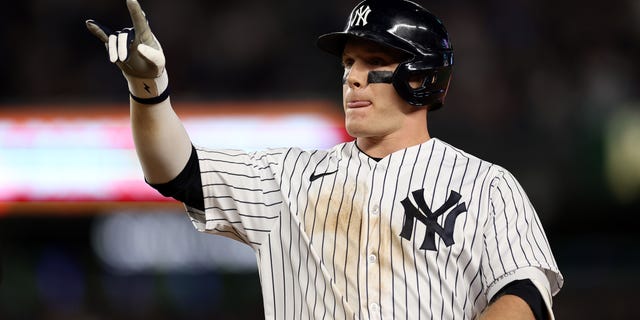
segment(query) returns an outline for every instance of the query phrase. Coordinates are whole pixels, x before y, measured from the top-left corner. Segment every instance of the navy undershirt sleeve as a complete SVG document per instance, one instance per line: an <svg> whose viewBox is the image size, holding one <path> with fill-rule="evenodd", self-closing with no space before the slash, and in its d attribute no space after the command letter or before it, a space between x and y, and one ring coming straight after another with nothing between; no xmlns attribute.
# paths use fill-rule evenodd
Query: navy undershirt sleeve
<svg viewBox="0 0 640 320"><path fill-rule="evenodd" d="M158 191L164 196L173 198L184 203L189 206L204 211L204 202L198 157L195 147L192 145L192 151L189 160L183 169L176 178L166 183L158 184L147 183L152 187Z"/></svg>
<svg viewBox="0 0 640 320"><path fill-rule="evenodd" d="M516 280L511 282L498 291L492 299L492 303L501 296L506 294L515 295L523 299L528 304L532 311L536 320L543 320L548 319L547 309L540 292L529 279L525 279L521 280Z"/></svg>

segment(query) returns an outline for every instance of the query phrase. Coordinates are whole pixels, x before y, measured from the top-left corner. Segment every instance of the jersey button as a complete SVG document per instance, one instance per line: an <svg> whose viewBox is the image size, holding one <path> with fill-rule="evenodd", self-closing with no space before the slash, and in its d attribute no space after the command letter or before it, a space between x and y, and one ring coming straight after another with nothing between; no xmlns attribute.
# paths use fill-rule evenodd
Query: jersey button
<svg viewBox="0 0 640 320"><path fill-rule="evenodd" d="M379 207L376 205L374 205L372 209L372 214L374 215L378 215L379 213Z"/></svg>
<svg viewBox="0 0 640 320"><path fill-rule="evenodd" d="M372 303L371 305L370 303L370 308L371 312L376 313L378 313L380 310L380 306L376 303Z"/></svg>
<svg viewBox="0 0 640 320"><path fill-rule="evenodd" d="M368 256L368 262L371 263L375 263L377 259L376 255L372 254Z"/></svg>

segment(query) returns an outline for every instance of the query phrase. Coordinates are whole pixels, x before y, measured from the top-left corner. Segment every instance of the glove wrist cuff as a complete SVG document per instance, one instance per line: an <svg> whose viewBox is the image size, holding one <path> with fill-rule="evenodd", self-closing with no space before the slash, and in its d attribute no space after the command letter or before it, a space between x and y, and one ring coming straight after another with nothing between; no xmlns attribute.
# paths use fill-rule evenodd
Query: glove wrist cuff
<svg viewBox="0 0 640 320"><path fill-rule="evenodd" d="M131 99L141 104L152 105L158 104L168 99L169 97L170 91L168 88L158 96L153 98L143 98L137 97L132 94L130 94Z"/></svg>
<svg viewBox="0 0 640 320"><path fill-rule="evenodd" d="M160 96L164 96L168 91L168 76L165 68L160 75L156 78L140 78L125 74L124 75L127 80L130 94L134 97L142 100L158 98Z"/></svg>

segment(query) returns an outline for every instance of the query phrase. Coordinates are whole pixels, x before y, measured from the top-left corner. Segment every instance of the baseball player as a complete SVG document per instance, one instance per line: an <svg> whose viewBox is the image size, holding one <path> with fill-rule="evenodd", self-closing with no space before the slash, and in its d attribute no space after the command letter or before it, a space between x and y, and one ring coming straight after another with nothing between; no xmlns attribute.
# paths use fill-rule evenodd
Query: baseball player
<svg viewBox="0 0 640 320"><path fill-rule="evenodd" d="M126 0L134 27L113 33L93 20L87 20L87 28L106 45L110 60L120 68L128 82L131 100L131 119L136 150L147 182L164 194L184 202L188 215L198 230L235 239L253 247L257 256L266 319L553 319L552 298L564 283L539 220L520 183L504 168L482 160L433 137L427 131L427 114L443 106L453 64L452 46L442 21L422 7L407 0L386 1L366 0L354 6L343 31L322 35L317 43L320 48L340 58L344 67L342 83L346 130L356 139L327 150L303 150L293 147L251 152L236 150L215 150L193 145L170 104L167 74L163 52L136 0Z"/></svg>

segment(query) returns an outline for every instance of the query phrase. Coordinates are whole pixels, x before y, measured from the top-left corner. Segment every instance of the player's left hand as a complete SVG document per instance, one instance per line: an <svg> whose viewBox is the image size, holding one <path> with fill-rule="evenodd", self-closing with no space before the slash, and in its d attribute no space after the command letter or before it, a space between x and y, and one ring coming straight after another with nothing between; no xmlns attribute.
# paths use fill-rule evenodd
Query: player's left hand
<svg viewBox="0 0 640 320"><path fill-rule="evenodd" d="M160 43L151 31L148 21L137 0L126 0L127 5L133 25L133 28L125 28L114 33L108 28L94 20L87 20L86 25L89 31L105 44L111 62L116 64L122 71L128 82L131 93L137 97L150 98L158 96L167 88L168 84L165 67L166 60Z"/></svg>

